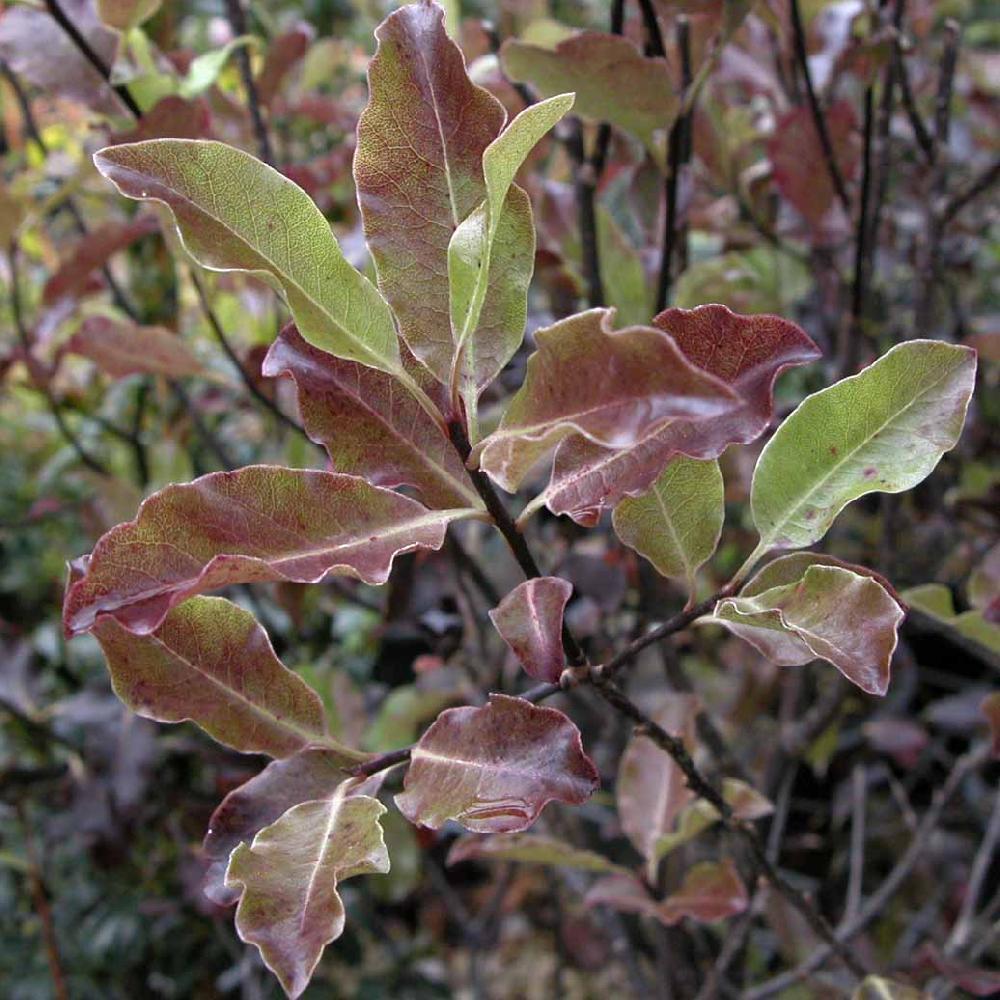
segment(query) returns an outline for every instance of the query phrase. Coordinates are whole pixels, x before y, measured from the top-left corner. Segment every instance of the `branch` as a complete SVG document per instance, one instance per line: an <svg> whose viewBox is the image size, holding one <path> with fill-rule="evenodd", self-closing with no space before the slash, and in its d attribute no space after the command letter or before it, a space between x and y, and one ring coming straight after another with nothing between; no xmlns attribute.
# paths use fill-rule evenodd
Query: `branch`
<svg viewBox="0 0 1000 1000"><path fill-rule="evenodd" d="M269 165L274 166L274 159L272 145L266 124L264 120L258 93L251 66L249 52L247 46L241 46L235 54L240 71L259 151L259 158ZM247 18L241 0L226 0L227 15L235 37L240 37L248 34Z"/></svg>
<svg viewBox="0 0 1000 1000"><path fill-rule="evenodd" d="M985 169L963 189L952 196L942 211L942 223L948 223L975 199L986 191L1000 179L1000 158L996 158L992 164Z"/></svg>
<svg viewBox="0 0 1000 1000"><path fill-rule="evenodd" d="M841 925L835 932L835 939L840 947L844 947L882 912L887 903L904 882L922 857L948 803L966 776L986 759L988 750L985 744L972 750L957 761L943 786L939 789L905 852L878 889L868 900L854 919ZM761 1000L779 993L811 975L816 970L821 967L834 950L829 943L824 943L795 968L751 989L744 994L744 1000Z"/></svg>
<svg viewBox="0 0 1000 1000"><path fill-rule="evenodd" d="M798 0L790 0L790 9L794 46L797 59L804 80L808 102L824 156L824 160L836 193L845 211L850 215L851 208L846 186L835 153L825 117L816 93L809 68L805 34Z"/></svg>
<svg viewBox="0 0 1000 1000"><path fill-rule="evenodd" d="M73 22L69 19L57 0L45 0L45 6L50 15L70 38L80 53L114 91L133 116L138 119L143 113L125 84L112 84L110 68L95 51Z"/></svg>

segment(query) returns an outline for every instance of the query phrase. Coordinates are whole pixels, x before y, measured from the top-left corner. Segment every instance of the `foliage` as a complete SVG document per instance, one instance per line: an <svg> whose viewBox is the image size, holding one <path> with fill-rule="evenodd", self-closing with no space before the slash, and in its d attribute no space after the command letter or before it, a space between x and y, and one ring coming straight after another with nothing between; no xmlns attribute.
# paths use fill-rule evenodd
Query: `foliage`
<svg viewBox="0 0 1000 1000"><path fill-rule="evenodd" d="M995 457L997 353L991 317L987 220L973 210L997 176L986 50L960 45L958 24L924 5L613 3L609 27L596 6L499 5L501 27L417 0L370 24L374 4L345 5L337 32L327 10L227 3L227 21L207 22L185 3L55 1L0 10L3 122L2 530L2 734L3 970L13 996L193 996L274 990L261 961L290 998L329 982L337 995L436 996L464 988L503 996L548 995L538 969L551 970L555 992L698 996L907 996L928 989L992 993L989 880L1000 820L989 793L1000 730L995 687L1000 641ZM38 949L5 943L20 922Z"/></svg>

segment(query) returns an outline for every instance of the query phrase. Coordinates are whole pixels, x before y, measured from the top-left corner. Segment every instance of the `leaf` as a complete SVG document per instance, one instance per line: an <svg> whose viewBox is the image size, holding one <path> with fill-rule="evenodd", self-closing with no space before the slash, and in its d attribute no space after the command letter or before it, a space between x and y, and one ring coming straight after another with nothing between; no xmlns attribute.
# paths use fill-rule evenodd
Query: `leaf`
<svg viewBox="0 0 1000 1000"><path fill-rule="evenodd" d="M573 590L571 583L555 576L527 580L513 589L489 615L498 632L513 652L528 675L541 681L557 682L565 666L565 656L562 644L563 615Z"/></svg>
<svg viewBox="0 0 1000 1000"><path fill-rule="evenodd" d="M877 975L868 975L859 985L852 995L851 1000L929 1000L930 995L919 989L909 985Z"/></svg>
<svg viewBox="0 0 1000 1000"><path fill-rule="evenodd" d="M832 225L838 214L844 219L811 111L805 104L793 106L776 120L773 134L768 141L767 148L777 188L803 218L814 232L829 238ZM859 139L855 112L849 100L838 100L824 110L833 150L842 176L849 182L856 174L859 161ZM831 221L831 212L836 213Z"/></svg>
<svg viewBox="0 0 1000 1000"><path fill-rule="evenodd" d="M718 461L700 461L679 456L673 459L648 492L637 497L624 499L614 508L613 523L615 531L621 541L650 561L661 575L685 579L693 602L696 572L712 555L718 544L724 520L724 484Z"/></svg>
<svg viewBox="0 0 1000 1000"><path fill-rule="evenodd" d="M418 404L407 388L391 375L354 362L338 359L305 343L292 323L285 327L269 349L262 366L262 374L270 378L288 374L295 382L301 419L310 438L325 447L336 471L361 476L374 485L393 487L408 485L416 488L427 505L436 508L483 505L455 449L439 427Z"/></svg>
<svg viewBox="0 0 1000 1000"><path fill-rule="evenodd" d="M453 232L486 196L481 163L484 149L498 136L506 115L498 100L469 80L461 51L447 36L440 7L423 0L399 8L375 30L379 48L369 65L369 102L359 122L354 172L365 235L377 271L379 286L398 318L400 332L409 349L445 384L449 383L454 347L449 320L448 248Z"/></svg>
<svg viewBox="0 0 1000 1000"><path fill-rule="evenodd" d="M503 833L490 836L467 835L458 839L452 844L447 857L447 865L476 860L503 860L531 864L539 864L595 872L628 872L602 855L593 851L575 848L563 841L549 836L526 833Z"/></svg>
<svg viewBox="0 0 1000 1000"><path fill-rule="evenodd" d="M5 252L17 234L26 217L24 199L12 192L9 186L0 179L0 243L4 248Z"/></svg>
<svg viewBox="0 0 1000 1000"><path fill-rule="evenodd" d="M336 749L311 746L288 758L272 761L257 775L227 794L212 815L202 850L209 863L204 879L203 889L210 900L223 906L237 902L239 891L225 886L225 873L231 853L242 841L250 842L261 829L272 824L291 808L303 802L332 797L339 785L350 778L349 769L370 756L341 746ZM378 787L370 781L356 787L373 797Z"/></svg>
<svg viewBox="0 0 1000 1000"><path fill-rule="evenodd" d="M270 581L317 583L329 574L354 576L372 585L386 582L395 555L420 548L440 548L447 524L470 511L430 512L413 500L346 475L269 466L252 466L232 472L210 473L190 483L169 485L143 502L135 520L116 526L99 540L89 560L85 575L69 587L63 611L67 637L89 631L101 615L110 615L130 631L143 635L156 630L170 609L193 595L239 583Z"/></svg>
<svg viewBox="0 0 1000 1000"><path fill-rule="evenodd" d="M544 98L571 91L576 93L576 111L582 118L612 124L637 137L662 165L665 146L663 139L679 111L679 103L665 58L644 57L632 42L618 35L587 31L562 40L552 50L513 39L504 42L499 56L505 73L513 82L530 83Z"/></svg>
<svg viewBox="0 0 1000 1000"><path fill-rule="evenodd" d="M96 167L128 198L163 202L171 211L185 247L203 267L218 271L239 270L268 276L282 287L300 333L310 344L335 355L399 375L401 368L392 312L375 287L348 263L321 212L297 185L247 153L212 140L165 139L107 147L94 155Z"/></svg>
<svg viewBox="0 0 1000 1000"><path fill-rule="evenodd" d="M846 678L869 694L884 695L888 688L891 660L897 641L897 630L905 614L897 602L878 581L843 568L816 563L808 567L798 581L719 601L712 615L698 622L720 624L750 644L774 663L784 666L802 665L818 657L832 663Z"/></svg>
<svg viewBox="0 0 1000 1000"><path fill-rule="evenodd" d="M115 694L137 714L161 722L193 721L219 742L241 752L286 757L325 737L325 723L322 702L312 689L278 660L266 633L250 613L221 598L196 597L172 609L157 629L148 635L134 635L108 615L101 616L93 631L105 654Z"/></svg>
<svg viewBox="0 0 1000 1000"><path fill-rule="evenodd" d="M653 325L669 334L687 360L698 369L723 381L740 397L739 404L712 418L694 420L679 418L657 427L627 448L605 448L576 435L561 444L556 454L551 480L545 492L530 504L532 510L544 502L554 514L567 514L584 525L595 524L604 508L615 506L622 498L646 492L676 453L703 460L716 458L732 443L750 443L764 431L773 417L773 390L776 379L786 369L814 361L820 353L813 342L797 325L775 316L739 316L723 306L709 305L690 310L670 308L653 319Z"/></svg>
<svg viewBox="0 0 1000 1000"><path fill-rule="evenodd" d="M1000 653L1000 625L989 619L983 610L971 610L958 614L955 609L953 596L950 589L942 584L929 583L907 589L901 596L915 608L936 619L941 623L949 626L965 637L973 640L994 653Z"/></svg>
<svg viewBox="0 0 1000 1000"><path fill-rule="evenodd" d="M120 378L137 373L157 374L172 377L179 377L202 374L205 369L181 338L164 327L139 325L128 321L118 321L105 316L95 315L86 318L80 328L65 345L65 350L86 357L95 362L102 371L114 378Z"/></svg>
<svg viewBox="0 0 1000 1000"><path fill-rule="evenodd" d="M292 807L275 822L257 833L251 845L242 842L232 853L226 877L226 886L243 888L236 914L236 928L242 940L257 946L266 965L275 973L289 997L296 998L304 991L326 945L342 934L346 915L337 889L340 882L360 874L387 873L390 863L378 820L386 808L373 797L348 794L352 781L343 782L331 798L305 802Z"/></svg>
<svg viewBox="0 0 1000 1000"><path fill-rule="evenodd" d="M269 43L263 66L256 80L256 86L259 100L263 106L268 107L278 94L282 84L290 71L305 55L316 33L308 22L302 21L278 35Z"/></svg>
<svg viewBox="0 0 1000 1000"><path fill-rule="evenodd" d="M211 114L207 103L202 98L190 101L174 94L162 98L146 111L132 129L111 136L110 144L129 143L162 138L201 139L209 137L212 131Z"/></svg>
<svg viewBox="0 0 1000 1000"><path fill-rule="evenodd" d="M699 922L711 923L744 912L749 904L746 886L729 858L719 862L703 862L695 865L687 872L679 889L666 898L661 905L662 919L667 925L676 923L686 916Z"/></svg>
<svg viewBox="0 0 1000 1000"><path fill-rule="evenodd" d="M178 93L181 98L189 100L199 96L215 83L232 53L242 47L251 47L257 45L254 36L244 35L231 39L219 48L198 55L191 62L187 72L181 80L178 87Z"/></svg>
<svg viewBox="0 0 1000 1000"><path fill-rule="evenodd" d="M954 446L960 435L975 379L976 355L971 348L917 339L897 346L865 370L807 398L780 426L759 457L753 477L750 506L761 540L757 555L768 549L806 547L821 538L840 511L851 501L870 492L900 493L918 484L933 470L943 453Z"/></svg>
<svg viewBox="0 0 1000 1000"><path fill-rule="evenodd" d="M599 203L596 207L596 233L602 281L608 305L615 307L618 320L625 326L644 324L652 310L652 296L641 254L615 220L610 211Z"/></svg>
<svg viewBox="0 0 1000 1000"><path fill-rule="evenodd" d="M676 818L693 798L683 773L668 754L644 735L633 735L621 758L616 789L617 805L623 830L643 857L651 861L661 838L673 831ZM690 749L693 745L695 720L699 704L696 696L685 694L670 694L652 715L653 719L672 735L683 740Z"/></svg>
<svg viewBox="0 0 1000 1000"><path fill-rule="evenodd" d="M63 299L75 299L81 297L87 289L90 276L105 265L114 254L128 247L141 238L157 230L157 220L152 214L142 214L125 223L111 222L96 228L80 238L52 276L46 282L42 295L44 304L51 306Z"/></svg>
<svg viewBox="0 0 1000 1000"><path fill-rule="evenodd" d="M390 691L381 704L377 715L365 733L363 744L367 749L381 752L401 748L414 742L424 725L435 718L444 708L463 700L461 692L453 688L442 690L421 687L414 684L400 686Z"/></svg>
<svg viewBox="0 0 1000 1000"><path fill-rule="evenodd" d="M657 861L715 824L721 817L717 810L707 801L699 798L687 805L678 815L673 831L659 838L654 846L651 860ZM722 797L732 808L734 818L749 822L773 814L773 804L749 784L738 779L726 778L723 782Z"/></svg>
<svg viewBox="0 0 1000 1000"><path fill-rule="evenodd" d="M586 906L606 905L623 912L635 913L655 919L668 926L677 924L684 916L708 924L745 911L749 903L746 887L729 858L719 862L701 862L688 870L680 887L661 902L657 902L639 880L630 875L613 875L597 882L585 895Z"/></svg>
<svg viewBox="0 0 1000 1000"><path fill-rule="evenodd" d="M679 416L694 419L713 417L738 405L736 394L718 379L690 365L669 336L651 326L612 330L613 311L596 308L564 319L535 333L537 349L528 361L525 382L511 401L497 430L476 447L480 465L503 488L513 493L536 461L567 435L577 433L598 444L619 448L630 446L668 420Z"/></svg>
<svg viewBox="0 0 1000 1000"><path fill-rule="evenodd" d="M579 729L558 710L535 706L525 700L493 693L485 706L455 708L444 711L415 745L404 781L404 791L394 799L401 812L413 823L436 829L452 819L474 833L518 832L530 826L547 803L554 800L576 805L586 800L598 786L598 772L583 751Z"/></svg>
<svg viewBox="0 0 1000 1000"><path fill-rule="evenodd" d="M450 383L461 390L468 412L474 413L480 391L496 377L518 348L523 337L527 308L527 292L532 272L535 244L534 229L527 197L512 194L513 179L536 144L573 106L573 94L562 94L525 108L483 152L482 166L486 189L485 201L458 226L449 244L448 261L451 324L455 338L455 357ZM525 260L524 268L512 267L511 261ZM502 224L505 213L510 216L507 225ZM494 261L494 248L501 255Z"/></svg>
<svg viewBox="0 0 1000 1000"><path fill-rule="evenodd" d="M126 31L138 26L150 18L160 8L162 0L97 0L97 12L102 22L109 27L122 31Z"/></svg>

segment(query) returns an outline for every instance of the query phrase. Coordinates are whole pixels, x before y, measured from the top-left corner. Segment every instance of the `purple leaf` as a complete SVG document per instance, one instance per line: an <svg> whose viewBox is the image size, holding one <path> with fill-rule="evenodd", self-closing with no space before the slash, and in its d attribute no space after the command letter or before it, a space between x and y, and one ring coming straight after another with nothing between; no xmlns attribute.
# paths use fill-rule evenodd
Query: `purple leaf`
<svg viewBox="0 0 1000 1000"><path fill-rule="evenodd" d="M489 615L497 630L530 676L542 681L557 682L565 664L562 642L563 613L572 593L572 585L565 580L554 577L544 577L525 581L508 594Z"/></svg>
<svg viewBox="0 0 1000 1000"><path fill-rule="evenodd" d="M400 811L413 823L436 829L451 819L476 833L517 832L529 828L547 803L554 800L576 805L586 800L599 785L598 773L582 748L579 730L562 712L496 693L485 706L447 709L425 732L413 750L402 793L395 797Z"/></svg>

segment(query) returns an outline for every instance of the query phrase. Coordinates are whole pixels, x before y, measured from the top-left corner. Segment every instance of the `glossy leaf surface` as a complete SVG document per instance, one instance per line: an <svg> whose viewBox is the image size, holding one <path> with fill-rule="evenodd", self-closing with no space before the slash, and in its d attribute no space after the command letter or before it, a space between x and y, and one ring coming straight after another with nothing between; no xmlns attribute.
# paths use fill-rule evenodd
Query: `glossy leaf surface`
<svg viewBox="0 0 1000 1000"><path fill-rule="evenodd" d="M117 526L101 538L89 560L85 575L69 588L64 607L64 624L68 636L88 631L102 613L112 615L125 627L139 634L156 630L171 607L196 594L239 583L266 581L318 582L329 573L352 575L371 584L385 583L395 554L419 548L440 548L447 524L467 511L430 512L419 503L351 476L270 466L252 466L232 472L211 473L190 483L169 486L144 501L135 520Z"/></svg>
<svg viewBox="0 0 1000 1000"><path fill-rule="evenodd" d="M108 147L94 155L98 170L129 198L162 202L171 210L186 248L202 266L219 271L238 270L266 275L283 289L301 335L314 346L344 358L392 372L401 368L392 312L373 285L347 262L323 215L301 188L276 171L243 151L209 140L163 139Z"/></svg>
<svg viewBox="0 0 1000 1000"><path fill-rule="evenodd" d="M292 324L284 328L269 350L262 365L262 374L271 377L287 375L294 379L302 422L309 436L327 449L335 471L361 476L374 485L393 488L405 484L416 488L427 505L436 508L482 505L459 456L436 422L419 406L409 390L392 375L359 364L334 357L307 344Z"/></svg>
<svg viewBox="0 0 1000 1000"><path fill-rule="evenodd" d="M396 9L377 29L378 50L369 67L369 103L359 122L354 172L366 239L375 263L380 287L398 317L400 332L413 354L447 385L451 371L454 346L451 332L448 279L448 247L454 231L485 197L481 155L503 127L506 112L495 98L469 80L460 48L446 35L441 8L425 0Z"/></svg>
<svg viewBox="0 0 1000 1000"><path fill-rule="evenodd" d="M182 377L203 373L203 366L181 338L164 327L139 325L128 321L117 321L106 316L97 315L88 317L65 345L67 351L89 358L104 372L115 379L138 373L155 374L173 377Z"/></svg>
<svg viewBox="0 0 1000 1000"><path fill-rule="evenodd" d="M614 124L642 141L655 156L662 159L665 144L663 140L677 113L679 105L666 60L644 56L632 42L620 36L596 32L584 32L561 41L552 49L511 39L502 45L501 59L505 73L512 81L530 83L544 98L571 91L576 93L576 112L586 119Z"/></svg>
<svg viewBox="0 0 1000 1000"><path fill-rule="evenodd" d="M546 804L553 800L580 805L598 786L598 774L589 758L584 754L578 729L565 715L554 709L535 706L521 699L496 694L482 708L464 707L444 711L415 746L404 782L404 791L395 797L397 806L411 822L437 830L450 819L477 833L519 832L531 825Z"/></svg>
<svg viewBox="0 0 1000 1000"><path fill-rule="evenodd" d="M537 503L544 502L554 514L567 514L583 524L595 524L603 509L614 506L624 497L646 491L676 453L704 460L716 458L731 444L752 442L765 430L773 417L773 385L783 370L812 362L821 354L809 337L795 324L775 316L741 316L720 305L708 305L689 310L670 308L653 319L653 325L669 333L688 362L725 383L740 397L737 405L712 418L693 420L677 418L643 436L632 447L608 449L576 435L562 443L558 449L549 486Z"/></svg>
<svg viewBox="0 0 1000 1000"><path fill-rule="evenodd" d="M754 473L751 497L752 514L761 538L760 549L806 547L822 537L839 512L851 501L870 492L900 493L918 484L934 469L942 454L958 442L975 379L976 355L972 349L934 341L915 340L899 345L861 372L807 398L780 426L761 454Z"/></svg>
<svg viewBox="0 0 1000 1000"><path fill-rule="evenodd" d="M100 617L93 631L105 653L114 691L122 701L140 715L162 722L193 721L218 741L239 751L284 758L325 737L324 709L318 695L297 675L283 666L275 654L267 634L250 613L222 598L195 597L172 609L153 633L136 636L107 614Z"/></svg>
<svg viewBox="0 0 1000 1000"><path fill-rule="evenodd" d="M837 566L815 564L808 567L798 581L720 601L709 621L718 622L751 644L771 661L784 666L801 665L821 657L836 666L850 681L870 694L884 695L888 688L891 660L897 641L897 629L905 614L895 599L874 579Z"/></svg>
<svg viewBox="0 0 1000 1000"><path fill-rule="evenodd" d="M634 327L613 331L611 310L593 309L568 318L535 333L537 349L529 360L525 382L511 401L498 429L480 444L480 464L503 489L514 491L537 460L568 435L576 433L595 443L618 448L631 446L669 419L679 417L697 419L713 417L738 405L735 393L718 378L691 365L668 335L652 327Z"/></svg>
<svg viewBox="0 0 1000 1000"><path fill-rule="evenodd" d="M217 905L230 905L238 899L239 891L225 886L225 872L232 851L242 842L250 842L258 831L273 823L292 807L307 801L329 798L343 782L350 778L349 769L369 756L346 748L308 747L292 756L273 761L258 774L229 793L213 812L202 848L209 864L202 886L206 894ZM374 795L378 786L367 782L351 788L366 789L363 794Z"/></svg>
<svg viewBox="0 0 1000 1000"><path fill-rule="evenodd" d="M673 459L648 492L634 498L625 498L614 508L613 523L615 531L621 541L650 561L662 576L685 579L690 594L694 595L696 571L713 554L720 538L724 517L724 484L718 461L700 461L680 456Z"/></svg>
<svg viewBox="0 0 1000 1000"><path fill-rule="evenodd" d="M304 991L325 947L344 931L345 911L337 889L339 883L356 875L388 872L390 863L379 821L386 808L376 799L363 795L348 795L352 781L342 783L331 798L305 802L291 808L272 824L256 834L251 845L242 842L232 853L226 877L226 886L243 888L236 914L236 927L241 939L258 947L266 965L275 973L289 997L296 998Z"/></svg>
<svg viewBox="0 0 1000 1000"><path fill-rule="evenodd" d="M489 612L490 618L497 630L530 676L542 681L557 682L564 668L565 658L562 643L562 631L564 610L572 594L572 585L566 580L555 577L543 577L525 581L508 594L497 607Z"/></svg>

